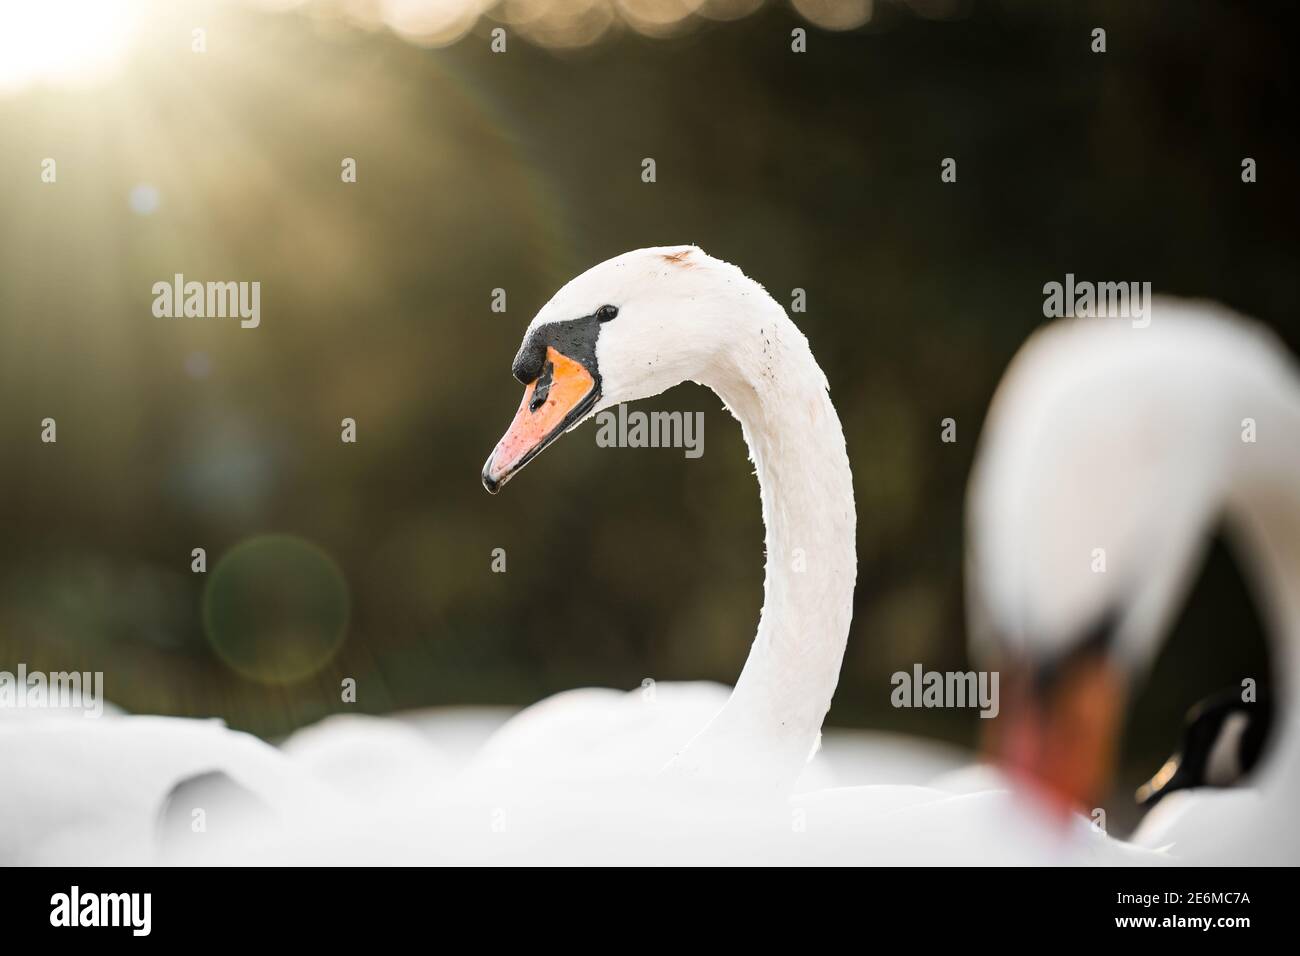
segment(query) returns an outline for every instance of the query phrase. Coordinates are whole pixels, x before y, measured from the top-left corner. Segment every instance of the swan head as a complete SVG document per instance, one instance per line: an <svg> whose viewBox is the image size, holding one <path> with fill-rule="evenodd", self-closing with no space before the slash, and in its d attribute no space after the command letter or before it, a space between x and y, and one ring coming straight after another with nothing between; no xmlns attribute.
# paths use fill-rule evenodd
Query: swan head
<svg viewBox="0 0 1300 956"><path fill-rule="evenodd" d="M528 327L512 366L513 376L526 387L514 419L484 465L481 481L494 494L515 474L563 434L604 408L656 395L686 380L704 381L735 338L732 324L747 302L771 301L764 291L736 267L707 255L697 247L688 245L638 249L600 263L568 282L542 307Z"/></svg>
<svg viewBox="0 0 1300 956"><path fill-rule="evenodd" d="M1063 320L1036 333L1013 360L990 407L968 490L967 592L972 652L1001 672L1002 708L990 741L1005 766L1053 805L1086 809L1097 806L1111 783L1116 747L1128 699L1154 659L1190 584L1228 493L1243 414L1230 384L1250 379L1257 362L1238 345L1247 330L1172 300L1158 300L1150 328L1139 329L1095 319Z"/></svg>
<svg viewBox="0 0 1300 956"><path fill-rule="evenodd" d="M1227 788L1242 783L1258 763L1266 745L1272 721L1271 697L1266 693L1245 700L1240 689L1234 688L1201 701L1190 709L1186 717L1180 746L1151 779L1138 788L1136 795L1138 804L1148 809L1168 794L1183 789L1206 787Z"/></svg>

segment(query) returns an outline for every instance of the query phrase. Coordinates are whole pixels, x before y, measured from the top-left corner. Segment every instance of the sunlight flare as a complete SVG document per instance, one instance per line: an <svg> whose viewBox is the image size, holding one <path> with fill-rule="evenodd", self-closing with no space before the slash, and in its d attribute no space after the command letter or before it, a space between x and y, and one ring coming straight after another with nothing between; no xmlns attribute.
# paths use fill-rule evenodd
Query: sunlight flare
<svg viewBox="0 0 1300 956"><path fill-rule="evenodd" d="M34 84L87 85L110 75L123 60L137 31L139 10L123 0L24 0L0 4L0 93L14 91Z"/></svg>

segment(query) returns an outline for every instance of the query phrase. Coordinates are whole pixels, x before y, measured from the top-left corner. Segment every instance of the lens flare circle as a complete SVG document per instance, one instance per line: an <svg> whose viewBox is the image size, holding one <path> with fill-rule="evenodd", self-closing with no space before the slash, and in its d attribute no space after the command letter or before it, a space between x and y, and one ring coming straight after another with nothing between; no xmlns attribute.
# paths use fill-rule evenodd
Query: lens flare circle
<svg viewBox="0 0 1300 956"><path fill-rule="evenodd" d="M266 684L287 684L309 677L330 661L345 640L350 614L350 596L344 576L332 559L313 543L292 534L269 534L247 539L224 555L210 574L203 600L203 630L215 652L229 666L244 677Z"/></svg>

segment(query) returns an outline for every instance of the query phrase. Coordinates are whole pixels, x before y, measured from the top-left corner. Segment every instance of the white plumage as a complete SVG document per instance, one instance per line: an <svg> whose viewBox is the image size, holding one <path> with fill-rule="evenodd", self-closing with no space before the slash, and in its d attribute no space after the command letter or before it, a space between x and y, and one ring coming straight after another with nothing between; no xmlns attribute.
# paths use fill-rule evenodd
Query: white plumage
<svg viewBox="0 0 1300 956"><path fill-rule="evenodd" d="M1031 338L1013 361L991 406L968 494L969 584L974 648L988 660L1015 656L1032 663L1059 659L1111 614L1109 656L1137 682L1153 660L1199 567L1210 533L1224 521L1264 611L1280 681L1278 741L1258 797L1236 793L1175 793L1144 826L1138 838L1148 846L1170 846L1176 858L1239 862L1300 861L1300 837L1288 808L1300 783L1300 749L1295 702L1300 680L1300 376L1290 355L1266 329L1211 303L1156 299L1149 328L1107 318L1059 321Z"/></svg>
<svg viewBox="0 0 1300 956"><path fill-rule="evenodd" d="M1159 862L1163 856L1115 842L1077 818L1066 826L1037 815L987 767L941 778L934 786L828 786L855 774L833 757L885 752L872 737L835 737L824 758L809 765L836 685L849 630L856 565L852 482L842 429L805 337L757 283L693 246L638 250L601 264L569 283L542 309L530 329L618 304L619 318L602 326L596 349L603 385L597 409L650 396L687 379L712 387L739 421L758 476L767 550L764 606L749 657L734 690L708 684L659 684L652 693L585 690L558 695L520 713L495 731L466 767L463 744L500 718L475 723L458 748L439 748L421 734L384 720L337 720L297 733L281 751L213 724L146 718L111 718L90 729L0 727L36 766L54 752L62 776L38 775L5 792L0 819L34 821L44 838L25 845L18 827L0 825L0 846L26 861L68 859L83 838L94 841L96 859L148 859L152 818L170 786L185 776L219 768L254 794L269 814L183 847L185 859L346 862ZM973 570L981 576L980 620L1028 651L1067 643L1074 623L1122 597L1127 613L1122 648L1134 668L1149 659L1209 519L1206 501L1224 499L1238 484L1277 492L1264 469L1234 468L1216 430L1246 413L1239 393L1135 387L1165 334L1158 311L1147 342L1133 337L1132 347L1063 326L1043 334L1018 358L994 406L972 495ZM1194 380L1221 358L1242 381L1262 381L1278 364L1268 345L1233 337L1207 319L1190 322ZM1073 549L1103 533L1115 552L1107 582L1081 580L1073 573ZM1070 511L1034 511L1056 493L1096 505L1086 522ZM112 800L77 787L91 771L114 780ZM1271 428L1287 407L1250 404ZM1185 429L1161 430L1189 405L1196 413ZM1190 474L1206 450L1229 460ZM1084 424L1071 438L1059 433L1062 413ZM951 762L928 751L935 770ZM1168 486L1171 466L1187 479ZM1133 466L1118 475L1106 462Z"/></svg>

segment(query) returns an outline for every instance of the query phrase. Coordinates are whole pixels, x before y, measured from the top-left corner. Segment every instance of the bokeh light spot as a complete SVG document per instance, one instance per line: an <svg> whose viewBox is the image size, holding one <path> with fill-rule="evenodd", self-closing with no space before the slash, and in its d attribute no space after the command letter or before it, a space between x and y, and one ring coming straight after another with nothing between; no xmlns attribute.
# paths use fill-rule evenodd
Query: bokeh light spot
<svg viewBox="0 0 1300 956"><path fill-rule="evenodd" d="M205 380L211 375L213 365L211 357L204 351L196 351L188 354L184 361L184 367L188 376L196 380Z"/></svg>
<svg viewBox="0 0 1300 956"><path fill-rule="evenodd" d="M840 31L855 29L864 25L871 19L873 11L873 0L793 0L794 8L813 24L823 29Z"/></svg>
<svg viewBox="0 0 1300 956"><path fill-rule="evenodd" d="M139 183L131 189L128 200L131 208L136 214L143 216L152 215L160 206L160 194L158 188L149 183Z"/></svg>
<svg viewBox="0 0 1300 956"><path fill-rule="evenodd" d="M349 590L341 572L332 559L311 542L293 535L275 534L249 538L224 555L210 575L202 604L205 635L222 660L241 675L263 683L282 684L300 680L316 672L331 659L345 640L350 610Z"/></svg>

